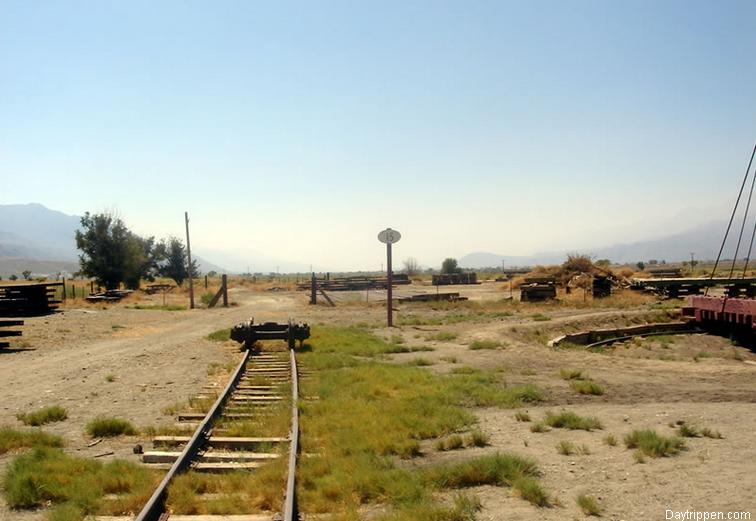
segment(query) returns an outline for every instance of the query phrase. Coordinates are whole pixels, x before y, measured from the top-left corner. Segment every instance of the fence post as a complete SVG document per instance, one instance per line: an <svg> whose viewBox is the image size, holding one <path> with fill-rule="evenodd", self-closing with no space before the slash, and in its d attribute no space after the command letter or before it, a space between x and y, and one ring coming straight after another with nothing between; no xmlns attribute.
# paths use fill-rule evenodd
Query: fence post
<svg viewBox="0 0 756 521"><path fill-rule="evenodd" d="M311 276L311 293L310 304L312 305L316 305L317 303L317 283L315 273L314 275L314 271Z"/></svg>
<svg viewBox="0 0 756 521"><path fill-rule="evenodd" d="M223 273L222 277L223 299L223 305L224 307L228 307L228 303L227 284L227 275Z"/></svg>

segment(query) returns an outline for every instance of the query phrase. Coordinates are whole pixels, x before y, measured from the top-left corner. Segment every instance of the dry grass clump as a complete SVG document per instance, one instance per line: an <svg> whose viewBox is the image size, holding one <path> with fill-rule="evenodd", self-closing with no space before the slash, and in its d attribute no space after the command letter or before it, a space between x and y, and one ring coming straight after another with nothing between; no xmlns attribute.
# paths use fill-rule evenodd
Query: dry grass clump
<svg viewBox="0 0 756 521"><path fill-rule="evenodd" d="M507 453L497 453L493 455L484 456L459 463L445 465L429 469L426 473L427 480L441 488L464 488L483 485L506 486L514 488L524 499L537 506L549 506L548 496L537 481L539 472L535 462L529 459Z"/></svg>
<svg viewBox="0 0 756 521"><path fill-rule="evenodd" d="M685 449L685 443L681 438L675 437L667 437L659 435L656 431L649 429L644 430L636 430L625 436L624 441L627 448L632 449L637 449L641 455L655 458L672 456L678 454L681 450Z"/></svg>
<svg viewBox="0 0 756 521"><path fill-rule="evenodd" d="M571 411L563 411L557 413L547 412L544 422L547 425L554 428L561 428L573 430L583 430L590 431L594 429L603 429L601 422L595 417L587 417L580 416Z"/></svg>
<svg viewBox="0 0 756 521"><path fill-rule="evenodd" d="M518 411L515 415L515 419L519 422L528 422L532 421L530 416L527 412L523 411Z"/></svg>
<svg viewBox="0 0 756 521"><path fill-rule="evenodd" d="M565 380L579 380L586 379L589 377L583 373L582 370L576 369L572 369L562 368L559 372L560 377Z"/></svg>
<svg viewBox="0 0 756 521"><path fill-rule="evenodd" d="M595 382L588 380L572 380L570 383L570 387L574 390L580 394L593 395L603 395L605 391L603 387Z"/></svg>
<svg viewBox="0 0 756 521"><path fill-rule="evenodd" d="M602 509L597 501L594 497L582 494L577 496L576 502L585 515L592 516L601 516Z"/></svg>
<svg viewBox="0 0 756 521"><path fill-rule="evenodd" d="M32 452L17 457L10 465L6 474L5 485L6 501L12 509L34 509L53 504L49 519L80 519L93 514L128 514L139 510L149 497L160 478L160 474L151 471L142 466L119 460L106 463L90 459L71 457L59 449L35 448ZM118 495L114 501L101 501L106 494Z"/></svg>
<svg viewBox="0 0 756 521"><path fill-rule="evenodd" d="M501 342L493 340L487 340L476 340L469 344L469 349L474 350L489 350L496 349L501 347Z"/></svg>
<svg viewBox="0 0 756 521"><path fill-rule="evenodd" d="M87 424L86 429L87 433L93 437L113 437L121 435L135 435L139 432L130 421L119 418L111 417L99 417L92 420Z"/></svg>
<svg viewBox="0 0 756 521"><path fill-rule="evenodd" d="M62 438L58 436L45 433L39 430L20 431L6 427L0 427L0 455L4 454L12 450L37 446L56 447L62 447L64 443Z"/></svg>
<svg viewBox="0 0 756 521"><path fill-rule="evenodd" d="M576 454L587 455L591 454L590 449L584 444L579 447L570 441L562 440L556 446L558 453L564 455L571 455Z"/></svg>
<svg viewBox="0 0 756 521"><path fill-rule="evenodd" d="M707 427L703 428L699 428L693 425L688 424L684 422L681 422L677 430L678 436L691 438L700 437L705 437L715 439L722 439L723 437L719 431L715 431Z"/></svg>
<svg viewBox="0 0 756 521"><path fill-rule="evenodd" d="M62 421L67 419L67 412L63 407L55 405L57 406L50 406L28 413L20 413L17 415L17 419L26 425L35 426L43 425L49 423Z"/></svg>

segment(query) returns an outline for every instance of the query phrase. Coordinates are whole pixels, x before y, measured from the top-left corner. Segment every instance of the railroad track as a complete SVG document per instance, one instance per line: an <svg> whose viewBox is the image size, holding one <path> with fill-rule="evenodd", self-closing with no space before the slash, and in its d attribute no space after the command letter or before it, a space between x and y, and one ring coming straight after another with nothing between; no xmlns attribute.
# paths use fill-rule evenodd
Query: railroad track
<svg viewBox="0 0 756 521"><path fill-rule="evenodd" d="M183 425L197 423L196 429L192 436L158 436L153 439L154 450L146 451L141 455L145 464L169 469L143 509L136 517L136 521L193 521L229 520L238 521L261 521L274 520L293 521L299 518L295 493L296 468L299 445L299 418L298 414L299 374L294 350L289 348L288 352L267 352L255 354L247 349L221 394L213 394L214 402L207 413L187 412L178 414L178 419ZM223 516L210 516L174 515L166 510L169 487L177 476L187 471L220 473L236 471L254 471L283 456L288 451L287 477L282 513ZM289 435L285 437L247 437L227 435L230 425L263 417L276 407L280 408L289 398L283 394L290 389L291 397L291 419ZM288 450L270 451L262 448L288 444Z"/></svg>

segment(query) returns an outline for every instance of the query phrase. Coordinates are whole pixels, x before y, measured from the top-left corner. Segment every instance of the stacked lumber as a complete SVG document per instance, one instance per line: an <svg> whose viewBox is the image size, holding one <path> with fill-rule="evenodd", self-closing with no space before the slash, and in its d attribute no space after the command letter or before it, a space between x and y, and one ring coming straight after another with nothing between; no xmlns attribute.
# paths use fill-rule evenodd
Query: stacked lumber
<svg viewBox="0 0 756 521"><path fill-rule="evenodd" d="M317 278L316 282L318 289L329 291L359 291L369 289L387 289L388 285L387 277L352 276L351 277ZM394 274L392 277L392 285L402 285L411 284L408 274ZM311 280L297 285L298 290L311 290Z"/></svg>
<svg viewBox="0 0 756 521"><path fill-rule="evenodd" d="M57 286L63 286L62 282L58 283L45 283L29 284L7 285L0 286L0 315L7 316L29 316L46 314L51 312L57 308L61 301L56 299Z"/></svg>
<svg viewBox="0 0 756 521"><path fill-rule="evenodd" d="M452 274L441 274L432 276L432 285L457 285L478 284L476 273L454 273Z"/></svg>
<svg viewBox="0 0 756 521"><path fill-rule="evenodd" d="M0 320L0 328L5 328L19 326L23 326L24 322L21 320ZM16 336L21 336L23 331L19 330L10 330L0 329L0 339L5 338ZM0 348L4 348L9 347L9 343L5 341L0 341Z"/></svg>
<svg viewBox="0 0 756 521"><path fill-rule="evenodd" d="M530 277L525 279L524 283L520 286L521 296L521 301L526 302L537 302L556 298L556 279L553 277Z"/></svg>

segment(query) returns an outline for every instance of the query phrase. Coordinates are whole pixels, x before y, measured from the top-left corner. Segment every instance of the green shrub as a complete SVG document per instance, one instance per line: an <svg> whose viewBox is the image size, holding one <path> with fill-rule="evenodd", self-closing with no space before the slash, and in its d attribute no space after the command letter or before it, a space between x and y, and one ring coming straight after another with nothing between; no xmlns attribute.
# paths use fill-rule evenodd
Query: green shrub
<svg viewBox="0 0 756 521"><path fill-rule="evenodd" d="M26 425L35 426L43 425L49 423L62 421L67 419L67 412L63 407L55 405L57 406L49 406L30 413L22 413L17 415L17 419Z"/></svg>
<svg viewBox="0 0 756 521"><path fill-rule="evenodd" d="M88 423L86 427L87 433L93 437L112 437L122 435L136 435L139 431L128 421L123 419L111 417L98 417Z"/></svg>

